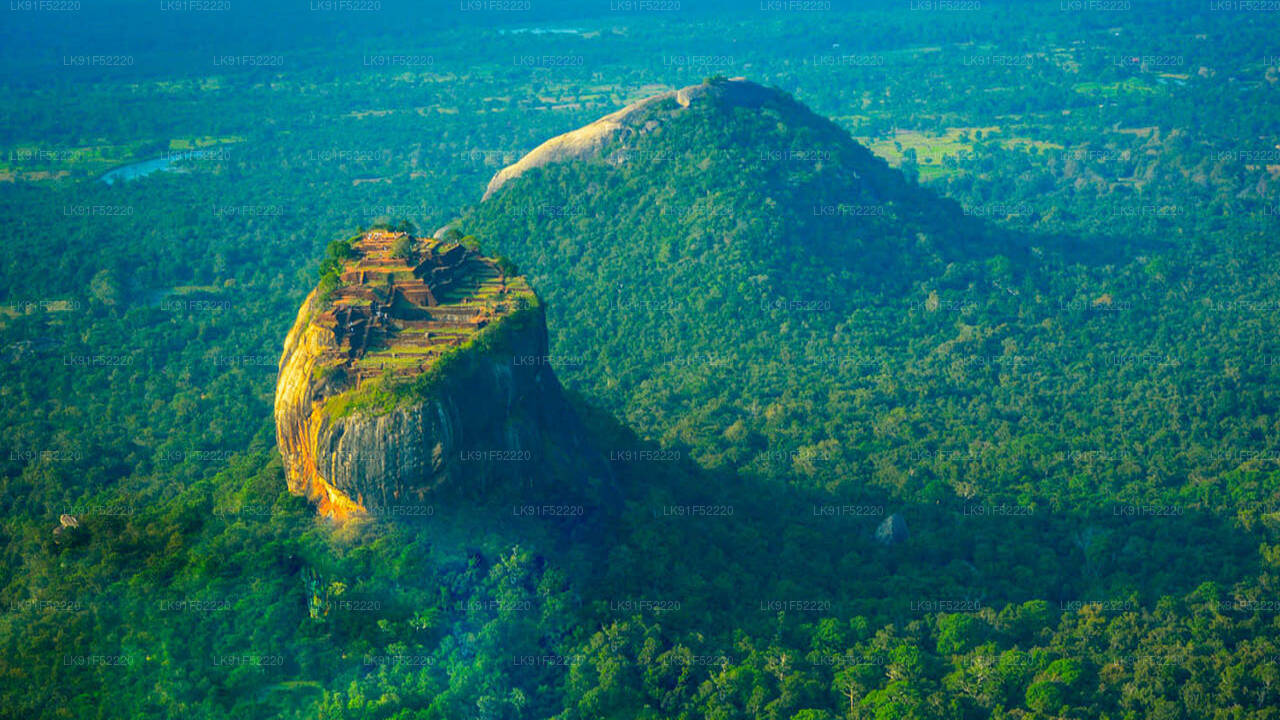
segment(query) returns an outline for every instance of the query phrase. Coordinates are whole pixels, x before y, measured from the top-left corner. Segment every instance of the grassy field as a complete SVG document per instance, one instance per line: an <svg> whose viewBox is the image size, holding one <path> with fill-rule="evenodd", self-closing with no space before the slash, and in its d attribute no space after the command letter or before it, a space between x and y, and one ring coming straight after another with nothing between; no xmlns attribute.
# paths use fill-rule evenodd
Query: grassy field
<svg viewBox="0 0 1280 720"><path fill-rule="evenodd" d="M1112 97L1127 94L1143 94L1152 95L1160 93L1160 89L1152 86L1136 78L1130 78L1123 81L1119 81L1107 83L1097 82L1088 82L1078 83L1073 86L1074 91L1081 94L1093 96Z"/></svg>
<svg viewBox="0 0 1280 720"><path fill-rule="evenodd" d="M894 167L900 167L910 152L914 151L921 181L929 181L957 171L944 165L947 158L958 158L973 151L974 143L979 138L993 142L1007 149L1038 150L1059 150L1063 148L1061 144L1021 137L1001 137L1002 129L998 126L981 127L951 127L942 135L931 134L915 130L896 130L891 137L869 138L855 138Z"/></svg>

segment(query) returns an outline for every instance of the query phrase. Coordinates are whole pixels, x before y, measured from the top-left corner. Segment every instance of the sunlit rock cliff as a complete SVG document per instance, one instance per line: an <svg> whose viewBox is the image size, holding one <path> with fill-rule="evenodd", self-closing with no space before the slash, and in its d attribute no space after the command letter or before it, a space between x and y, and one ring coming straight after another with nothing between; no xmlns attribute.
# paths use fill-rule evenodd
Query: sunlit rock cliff
<svg viewBox="0 0 1280 720"><path fill-rule="evenodd" d="M587 442L581 423L565 399L547 354L547 335L542 305L523 277L513 275L509 262L482 257L474 243L411 237L405 233L377 230L331 245L322 280L305 301L285 341L275 398L276 431L290 490L313 499L322 514L339 519L361 515L416 515L440 501L455 498L485 498L533 487L579 494L610 484L608 467Z"/></svg>

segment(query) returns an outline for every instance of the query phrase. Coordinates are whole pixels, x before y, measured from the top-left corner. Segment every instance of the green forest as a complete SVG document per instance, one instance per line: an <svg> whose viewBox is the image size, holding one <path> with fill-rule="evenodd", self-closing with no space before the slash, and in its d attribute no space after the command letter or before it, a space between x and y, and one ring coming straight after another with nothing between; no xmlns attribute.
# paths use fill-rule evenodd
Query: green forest
<svg viewBox="0 0 1280 720"><path fill-rule="evenodd" d="M0 718L695 719L1280 718L1280 53L1280 15L1239 3L1026 3L830 2L813 11L727 3L475 3L428 9L388 2L369 12L277 3L204 12L88 0L75 11L9 9L0 34L0 425ZM431 232L448 224L527 277L545 307L553 368L615 478L617 507L566 499L593 530L501 497L440 500L417 516L334 523L287 489L271 411L281 346L305 296L334 269L345 239L378 224ZM774 90L763 108L657 106L662 128L601 150L610 161L558 163L528 172L481 203L489 178L546 140L657 93L741 76ZM876 535L895 515L907 533L889 544Z"/></svg>

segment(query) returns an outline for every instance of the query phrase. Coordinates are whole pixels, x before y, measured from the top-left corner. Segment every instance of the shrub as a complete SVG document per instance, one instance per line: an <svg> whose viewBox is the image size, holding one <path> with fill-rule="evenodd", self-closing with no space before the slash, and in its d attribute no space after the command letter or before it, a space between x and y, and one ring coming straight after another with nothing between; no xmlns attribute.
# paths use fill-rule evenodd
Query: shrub
<svg viewBox="0 0 1280 720"><path fill-rule="evenodd" d="M408 261L412 259L414 254L413 250L414 246L413 240L408 236L398 237L391 247L391 253L393 257L399 258Z"/></svg>

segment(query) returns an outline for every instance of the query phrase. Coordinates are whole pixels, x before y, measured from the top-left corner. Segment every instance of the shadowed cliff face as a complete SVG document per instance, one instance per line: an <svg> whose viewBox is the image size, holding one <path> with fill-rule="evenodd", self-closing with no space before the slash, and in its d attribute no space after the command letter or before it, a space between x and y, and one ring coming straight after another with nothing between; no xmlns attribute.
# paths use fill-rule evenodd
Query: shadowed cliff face
<svg viewBox="0 0 1280 720"><path fill-rule="evenodd" d="M504 307L501 294L490 306L498 308L476 324L474 336L462 338L466 328L458 321L459 307L475 309L474 297L454 297L440 304L405 308L399 303L414 290L406 283L392 305L380 306L375 294L368 324L385 339L354 341L350 327L362 328L340 301L321 302L318 289L309 295L285 341L275 399L277 434L290 490L314 500L320 513L340 520L359 515L423 516L438 502L529 496L544 489L577 490L593 479L609 483L609 468L592 448L547 359L547 336L542 306ZM423 319L448 316L449 323ZM401 322L397 315L416 318Z"/></svg>

